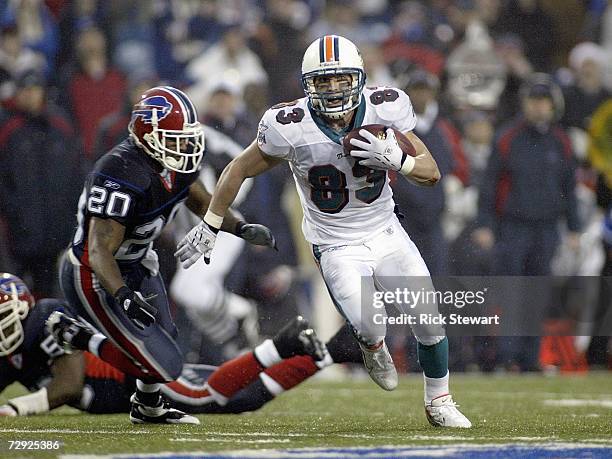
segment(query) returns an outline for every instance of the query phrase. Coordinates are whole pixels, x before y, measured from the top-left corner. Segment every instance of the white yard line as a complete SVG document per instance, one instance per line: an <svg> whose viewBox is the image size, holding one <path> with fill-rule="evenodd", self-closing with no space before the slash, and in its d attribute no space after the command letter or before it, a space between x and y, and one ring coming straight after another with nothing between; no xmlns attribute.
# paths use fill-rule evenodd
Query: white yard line
<svg viewBox="0 0 612 459"><path fill-rule="evenodd" d="M367 434L347 434L335 433L323 434L301 433L292 432L288 433L252 432L239 433L210 431L204 431L200 434L196 432L185 432L180 434L191 438L175 437L170 441L196 442L201 441L210 442L263 443L284 443L289 442L291 438L310 438L314 437L337 438L392 440L400 439L405 442L416 441L462 441L473 442L478 441L535 442L549 442L562 444L567 441L555 436L516 436L512 437L500 436L433 435L407 435L403 434L393 435ZM103 430L51 429L0 429L0 433L38 434L43 433L70 434L110 434L133 435L154 434L159 432L140 429L120 431ZM591 438L573 441L573 444L595 443L602 444L612 444L612 438ZM235 437L250 437L242 441Z"/></svg>
<svg viewBox="0 0 612 459"><path fill-rule="evenodd" d="M168 441L175 442L201 442L199 443L208 442L229 443L252 444L263 444L290 443L291 440L287 439L274 438L264 439L248 439L221 438L211 438L203 438L199 439L189 438L172 438Z"/></svg>
<svg viewBox="0 0 612 459"><path fill-rule="evenodd" d="M584 406L607 408L612 409L612 399L547 399L542 401L543 404L548 406L565 407L586 407Z"/></svg>
<svg viewBox="0 0 612 459"><path fill-rule="evenodd" d="M151 431L139 429L122 431L116 430L89 430L67 429L20 429L14 428L12 429L0 429L0 433L30 433L34 434L39 433L48 433L71 434L107 434L136 435L151 434L156 433Z"/></svg>

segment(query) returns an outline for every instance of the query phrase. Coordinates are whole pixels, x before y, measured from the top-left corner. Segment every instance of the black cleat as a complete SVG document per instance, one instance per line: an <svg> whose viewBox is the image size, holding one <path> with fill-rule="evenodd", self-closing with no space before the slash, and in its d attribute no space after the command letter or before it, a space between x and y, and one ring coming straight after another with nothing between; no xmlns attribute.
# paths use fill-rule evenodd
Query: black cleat
<svg viewBox="0 0 612 459"><path fill-rule="evenodd" d="M328 353L324 343L320 341L306 319L301 316L298 316L279 331L272 340L280 356L284 359L299 355L308 355L312 357L317 361L322 361Z"/></svg>
<svg viewBox="0 0 612 459"><path fill-rule="evenodd" d="M94 332L86 325L63 312L59 311L54 311L46 321L46 328L49 334L53 336L58 345L63 348L66 353L71 353L75 350L87 350L86 346Z"/></svg>
<svg viewBox="0 0 612 459"><path fill-rule="evenodd" d="M130 399L131 404L130 417L130 421L135 424L153 423L156 424L186 424L199 425L200 421L195 417L173 408L171 408L167 402L160 400L160 404L156 407L147 406L138 400L135 392Z"/></svg>

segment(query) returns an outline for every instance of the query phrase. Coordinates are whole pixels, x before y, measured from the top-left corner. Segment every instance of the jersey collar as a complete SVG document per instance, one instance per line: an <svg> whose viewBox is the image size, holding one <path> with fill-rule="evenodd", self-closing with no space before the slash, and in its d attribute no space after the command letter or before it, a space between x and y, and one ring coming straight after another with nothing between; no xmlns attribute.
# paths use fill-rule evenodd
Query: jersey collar
<svg viewBox="0 0 612 459"><path fill-rule="evenodd" d="M361 127L365 115L366 103L362 94L361 100L351 123L346 128L339 132L334 131L328 126L326 121L314 111L309 100L307 105L313 120L319 129L332 141L340 145L342 144L341 140L347 133L356 128Z"/></svg>

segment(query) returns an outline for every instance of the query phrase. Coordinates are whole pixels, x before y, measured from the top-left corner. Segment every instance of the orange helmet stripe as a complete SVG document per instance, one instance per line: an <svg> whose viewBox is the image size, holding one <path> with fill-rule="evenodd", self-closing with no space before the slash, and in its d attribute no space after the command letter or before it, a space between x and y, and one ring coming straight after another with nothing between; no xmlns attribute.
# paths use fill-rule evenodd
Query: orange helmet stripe
<svg viewBox="0 0 612 459"><path fill-rule="evenodd" d="M333 61L333 55L334 57L333 48L333 36L329 35L325 37L325 61L328 62Z"/></svg>

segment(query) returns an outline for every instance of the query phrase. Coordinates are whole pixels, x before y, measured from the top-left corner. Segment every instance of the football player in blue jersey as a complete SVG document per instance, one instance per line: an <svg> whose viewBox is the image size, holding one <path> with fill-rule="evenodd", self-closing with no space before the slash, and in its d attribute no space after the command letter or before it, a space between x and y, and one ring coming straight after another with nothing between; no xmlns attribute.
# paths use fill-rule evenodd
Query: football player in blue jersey
<svg viewBox="0 0 612 459"><path fill-rule="evenodd" d="M99 159L88 176L79 201L77 218L78 224L71 246L63 256L60 282L63 293L76 313L109 338L101 357L123 372L137 378L137 387L132 399L130 418L133 423L198 423L197 419L163 404L159 384L175 380L181 374L183 359L176 341L177 330L170 316L168 301L153 244L183 201L194 214L202 217L207 210L211 196L197 178L204 151L204 135L193 104L183 92L168 86L148 89L133 108L128 138ZM262 225L248 224L229 211L222 229L257 245L273 247L275 242L270 230Z"/></svg>
<svg viewBox="0 0 612 459"><path fill-rule="evenodd" d="M81 399L83 383L83 360L80 354L66 354L45 328L45 322L51 313L64 306L59 300L41 300L36 304L28 288L20 278L8 273L0 273L0 392L14 382L20 382L31 394L12 398L6 406L0 407L0 415L26 415L42 413L61 405L75 403Z"/></svg>

